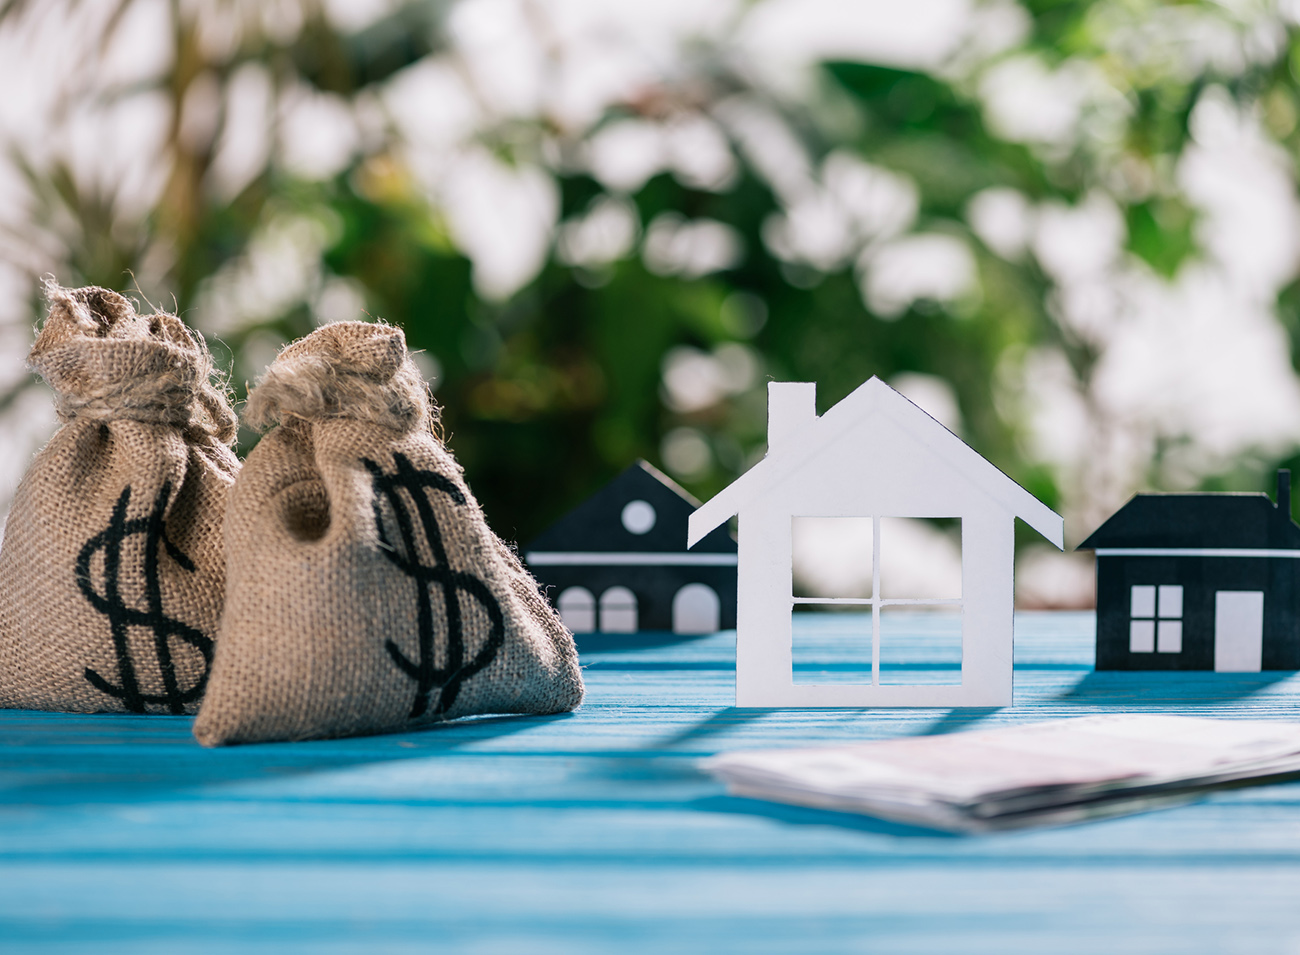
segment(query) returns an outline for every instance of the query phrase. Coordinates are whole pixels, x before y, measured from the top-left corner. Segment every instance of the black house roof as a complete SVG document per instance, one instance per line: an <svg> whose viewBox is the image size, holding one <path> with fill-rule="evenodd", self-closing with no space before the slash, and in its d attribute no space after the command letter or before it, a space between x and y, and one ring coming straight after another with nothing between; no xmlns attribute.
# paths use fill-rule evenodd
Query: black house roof
<svg viewBox="0 0 1300 955"><path fill-rule="evenodd" d="M689 516L700 504L683 489L645 460L638 460L595 494L544 531L528 545L525 552L686 552ZM624 508L633 501L644 501L654 509L655 521L648 531L638 534L626 529L622 517ZM690 553L737 553L737 544L723 525L708 535L692 548Z"/></svg>
<svg viewBox="0 0 1300 955"><path fill-rule="evenodd" d="M1173 493L1136 495L1078 546L1078 550L1102 548L1189 548L1300 549L1300 528L1290 517L1289 492L1280 494L1286 506L1278 507L1263 493Z"/></svg>

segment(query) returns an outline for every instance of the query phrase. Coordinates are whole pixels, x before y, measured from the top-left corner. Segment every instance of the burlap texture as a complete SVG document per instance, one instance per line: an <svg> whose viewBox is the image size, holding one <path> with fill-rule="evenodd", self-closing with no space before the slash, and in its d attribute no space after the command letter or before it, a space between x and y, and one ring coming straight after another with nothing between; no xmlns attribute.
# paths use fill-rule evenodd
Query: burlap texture
<svg viewBox="0 0 1300 955"><path fill-rule="evenodd" d="M584 695L574 641L514 555L489 529L458 465L431 430L432 403L398 328L350 321L325 326L285 349L250 396L246 420L264 426L277 422L249 456L231 495L224 529L229 591L212 678L193 732L203 745L354 735L402 730L433 721L480 713L556 713L576 708Z"/></svg>
<svg viewBox="0 0 1300 955"><path fill-rule="evenodd" d="M50 313L29 356L29 365L53 387L62 427L36 456L13 498L0 551L0 706L81 712L194 713L204 689L222 605L225 571L220 532L226 496L240 465L230 449L237 422L223 392L213 386L208 349L173 314L138 315L125 297L97 287L72 290L49 286Z"/></svg>

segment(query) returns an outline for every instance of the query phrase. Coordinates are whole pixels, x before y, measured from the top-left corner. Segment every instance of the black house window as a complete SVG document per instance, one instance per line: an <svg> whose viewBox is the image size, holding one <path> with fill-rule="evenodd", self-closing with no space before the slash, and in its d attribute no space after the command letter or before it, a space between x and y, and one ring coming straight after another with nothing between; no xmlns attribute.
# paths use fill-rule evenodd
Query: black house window
<svg viewBox="0 0 1300 955"><path fill-rule="evenodd" d="M1182 653L1183 586L1179 585L1136 585L1131 587L1130 608L1130 653Z"/></svg>

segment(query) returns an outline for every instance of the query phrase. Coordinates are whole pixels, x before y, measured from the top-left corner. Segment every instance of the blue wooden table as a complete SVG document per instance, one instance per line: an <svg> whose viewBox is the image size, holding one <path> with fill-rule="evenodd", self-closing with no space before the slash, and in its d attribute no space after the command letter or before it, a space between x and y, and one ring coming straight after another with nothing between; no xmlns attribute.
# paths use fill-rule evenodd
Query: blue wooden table
<svg viewBox="0 0 1300 955"><path fill-rule="evenodd" d="M892 737L1121 710L1300 720L1300 676L1093 673L1089 614L1024 614L1017 617L1016 706L1006 710L774 711L732 708L734 637L593 637L582 641L589 701L576 714L547 718L488 718L387 737L201 750L189 736L189 719L0 712L0 952L386 952L559 953L658 952L1107 953L1300 953L1300 784L1221 792L1196 805L1072 828L961 838L861 818L732 798L695 768L696 759L725 749Z"/></svg>

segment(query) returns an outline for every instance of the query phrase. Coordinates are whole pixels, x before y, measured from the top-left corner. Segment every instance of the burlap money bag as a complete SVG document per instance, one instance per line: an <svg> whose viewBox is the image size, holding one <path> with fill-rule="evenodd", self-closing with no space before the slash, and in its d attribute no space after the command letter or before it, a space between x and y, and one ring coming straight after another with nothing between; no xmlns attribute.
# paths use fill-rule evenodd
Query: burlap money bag
<svg viewBox="0 0 1300 955"><path fill-rule="evenodd" d="M0 706L85 712L194 713L205 687L222 604L224 565L220 531L226 496L240 465L228 445L235 437L236 419L223 393L212 385L212 364L206 347L172 314L139 315L124 297L99 287L70 290L50 286L51 311L27 360L55 391L61 427L33 461L13 498L0 551Z"/></svg>
<svg viewBox="0 0 1300 955"><path fill-rule="evenodd" d="M398 328L359 322L329 324L283 350L249 398L245 420L257 428L275 424L249 456L231 495L224 531L228 566L228 594L213 675L193 732L203 745L363 734L407 729L428 722L481 713L558 713L578 706L583 693L574 641L517 559L489 528L453 457L433 433L431 400Z"/></svg>

